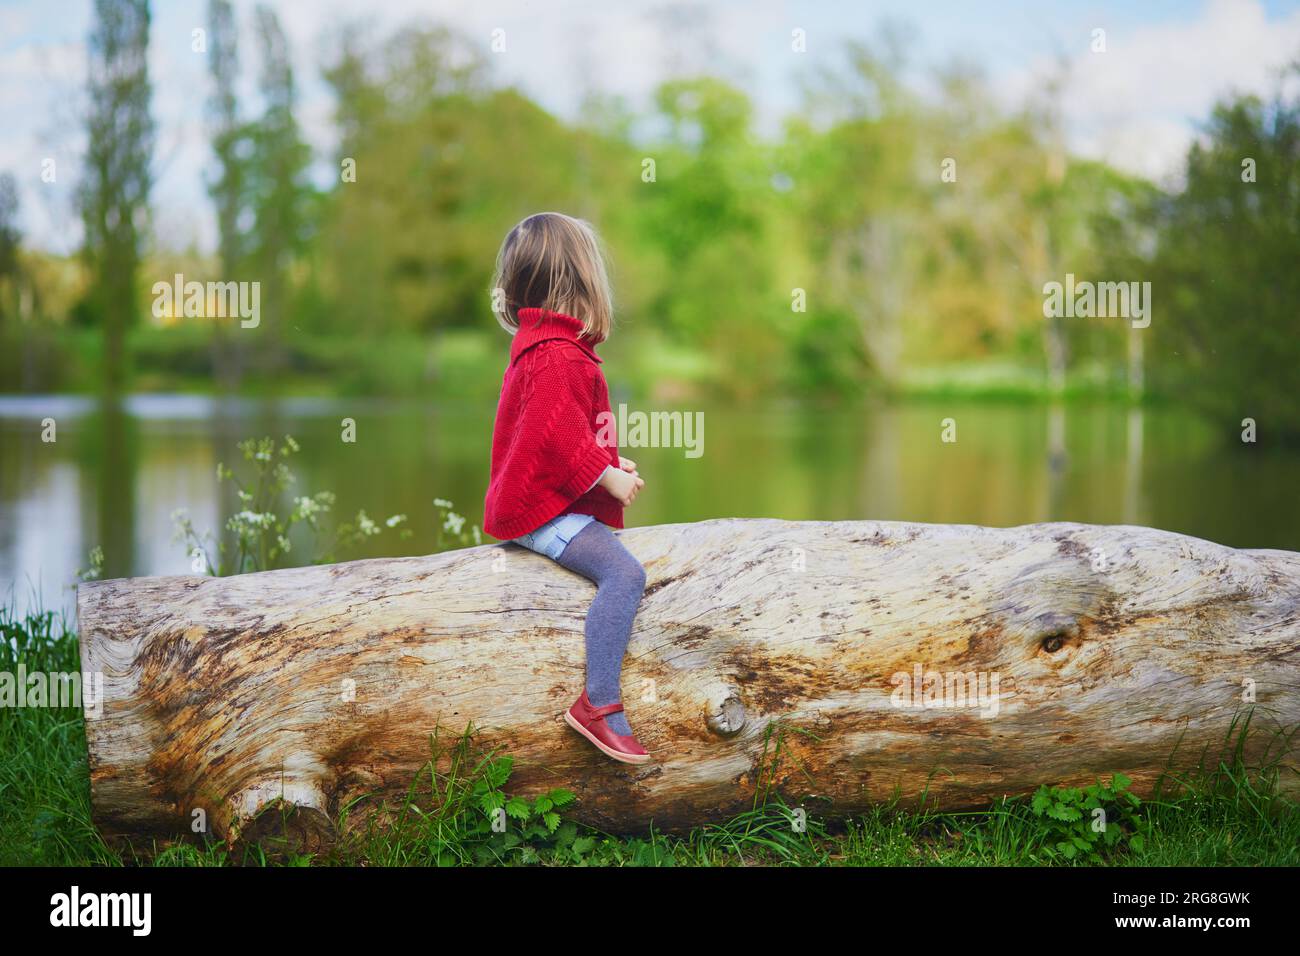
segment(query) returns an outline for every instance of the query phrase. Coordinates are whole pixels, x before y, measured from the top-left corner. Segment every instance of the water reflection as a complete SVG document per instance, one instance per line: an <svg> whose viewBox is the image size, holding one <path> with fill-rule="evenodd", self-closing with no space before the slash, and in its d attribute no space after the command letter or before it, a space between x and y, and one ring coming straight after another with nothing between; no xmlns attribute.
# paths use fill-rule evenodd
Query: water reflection
<svg viewBox="0 0 1300 956"><path fill-rule="evenodd" d="M1148 524L1239 546L1300 549L1300 512L1293 506L1300 456L1222 440L1209 425L1174 410L1094 406L871 402L838 406L706 407L704 456L689 460L680 448L629 449L649 483L629 517L630 525L689 521L721 516L770 516L797 519L875 518L1004 526L1047 520ZM312 399L263 402L183 396L136 396L117 403L47 396L0 399L0 576L16 604L71 607L70 585L95 544L104 547L107 575L189 573L191 563L173 536L172 511L186 507L199 531L219 529L239 505L229 488L217 485L216 464L237 461L236 443L246 437L292 433L303 448L292 465L299 479L294 494L334 491L340 513L349 517L362 507L375 520L404 512L415 535L405 540L385 535L356 556L425 553L436 538L434 497L451 498L473 522L480 518L493 412L491 405ZM56 419L57 442L41 442L41 421ZM941 442L942 420L958 422L958 441ZM340 440L345 416L356 421L356 443ZM301 557L311 544L304 538L293 552Z"/></svg>
<svg viewBox="0 0 1300 956"><path fill-rule="evenodd" d="M1046 482L1047 488L1046 507L1040 519L1044 521L1059 520L1062 513L1068 457L1066 445L1066 422L1064 405L1058 402L1049 407L1047 417L1047 435Z"/></svg>
<svg viewBox="0 0 1300 956"><path fill-rule="evenodd" d="M1143 447L1143 409L1133 407L1127 414L1124 493L1123 524L1140 524L1139 518Z"/></svg>

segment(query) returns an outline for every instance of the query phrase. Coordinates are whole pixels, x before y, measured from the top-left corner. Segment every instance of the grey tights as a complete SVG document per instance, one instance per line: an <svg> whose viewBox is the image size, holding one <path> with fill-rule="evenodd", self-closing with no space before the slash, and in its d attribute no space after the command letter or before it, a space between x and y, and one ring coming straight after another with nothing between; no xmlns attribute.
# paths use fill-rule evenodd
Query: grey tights
<svg viewBox="0 0 1300 956"><path fill-rule="evenodd" d="M635 614L644 591L646 579L644 568L616 537L608 527L599 521L592 521L570 540L558 559L562 566L596 583L597 592L587 614L584 631L586 651L586 689L591 705L598 707L617 702L621 699L621 668ZM617 734L629 736L632 732L623 711L606 716L607 725Z"/></svg>

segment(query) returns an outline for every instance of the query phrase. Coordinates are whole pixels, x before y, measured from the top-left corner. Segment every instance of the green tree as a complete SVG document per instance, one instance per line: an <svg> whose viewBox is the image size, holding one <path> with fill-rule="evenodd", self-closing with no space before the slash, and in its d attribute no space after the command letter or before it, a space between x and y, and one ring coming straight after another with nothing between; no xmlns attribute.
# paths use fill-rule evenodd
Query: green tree
<svg viewBox="0 0 1300 956"><path fill-rule="evenodd" d="M752 106L744 93L719 80L705 77L668 81L656 90L657 118L667 131L663 141L644 150L655 163L655 181L638 185L643 213L640 227L666 265L650 307L676 340L713 356L729 390L753 394L775 381L782 371L784 331L792 322L790 290L777 288L773 266L778 254L769 225L775 197L772 158L755 140L752 129Z"/></svg>
<svg viewBox="0 0 1300 956"><path fill-rule="evenodd" d="M209 67L213 85L209 108L212 147L217 163L217 175L208 188L216 209L218 232L218 251L223 281L236 280L245 255L245 236L240 224L240 216L247 208L245 148L250 145L249 130L240 120L235 87L239 72L237 26L230 0L210 0L208 9ZM212 346L213 364L218 384L227 389L236 386L240 373L240 350L236 348L225 322L214 322Z"/></svg>
<svg viewBox="0 0 1300 956"><path fill-rule="evenodd" d="M1300 360L1300 222L1300 97L1288 98L1280 87L1270 100L1245 95L1218 104L1209 120L1204 143L1194 143L1186 158L1186 188L1158 205L1154 289L1156 308L1152 323L1164 382L1219 419L1234 433L1243 418L1254 418L1260 435L1300 441L1300 392L1295 386Z"/></svg>
<svg viewBox="0 0 1300 956"><path fill-rule="evenodd" d="M337 326L405 334L459 327L492 328L487 287L497 249L508 229L527 214L553 208L594 219L609 239L620 232L607 213L624 205L634 180L626 149L595 134L560 122L514 89L490 89L484 59L464 39L445 29L406 30L375 46L353 39L342 43L325 74L334 89L341 140L339 160L352 159L357 181L337 183L329 199L320 252Z"/></svg>
<svg viewBox="0 0 1300 956"><path fill-rule="evenodd" d="M283 365L283 345L292 309L290 276L292 267L307 245L312 191L305 178L311 152L301 137L295 114L296 88L287 39L273 9L259 4L254 15L261 59L259 89L265 108L251 133L252 153L244 169L254 223L248 251L261 287L262 324L258 329L266 344L258 350L268 371Z"/></svg>
<svg viewBox="0 0 1300 956"><path fill-rule="evenodd" d="M84 251L91 271L90 307L105 329L105 385L111 392L120 389L125 380L125 336L137 315L136 276L140 260L140 244L148 213L154 126L149 109L151 91L147 61L150 14L147 0L95 0L95 22L89 38L87 142L86 171L79 198L85 233Z"/></svg>
<svg viewBox="0 0 1300 956"><path fill-rule="evenodd" d="M17 222L19 207L17 185L12 173L0 173L0 332L2 332L13 300L16 296L19 264L18 257L21 235Z"/></svg>
<svg viewBox="0 0 1300 956"><path fill-rule="evenodd" d="M821 317L812 330L848 344L850 328L856 328L856 353L886 382L895 382L901 374L907 322L915 315L923 242L916 242L922 217L929 207L919 175L922 105L896 79L903 66L901 39L889 32L877 46L850 44L846 50L850 67L842 74L826 74L819 87L810 90L804 118L788 125L787 140L801 143L794 163L797 199L803 237L809 248L808 280L800 284L810 291L810 313Z"/></svg>

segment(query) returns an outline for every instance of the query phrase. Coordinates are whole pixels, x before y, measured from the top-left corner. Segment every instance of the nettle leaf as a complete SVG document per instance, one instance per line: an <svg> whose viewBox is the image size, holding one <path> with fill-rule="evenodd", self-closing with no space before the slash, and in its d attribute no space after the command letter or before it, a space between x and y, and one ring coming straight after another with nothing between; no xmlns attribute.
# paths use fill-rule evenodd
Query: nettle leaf
<svg viewBox="0 0 1300 956"><path fill-rule="evenodd" d="M485 770L485 776L490 785L497 788L501 787L508 781L513 769L513 757L504 756L491 760Z"/></svg>
<svg viewBox="0 0 1300 956"><path fill-rule="evenodd" d="M574 853L578 855L583 855L590 852L595 848L596 842L595 838L591 837L581 837L574 840L571 848Z"/></svg>
<svg viewBox="0 0 1300 956"><path fill-rule="evenodd" d="M568 790L562 788L558 788L550 791L547 795L553 803L555 807L564 807L575 800L575 794Z"/></svg>
<svg viewBox="0 0 1300 956"><path fill-rule="evenodd" d="M1117 773L1112 776L1112 787L1117 791L1126 790L1132 783L1131 779L1121 773Z"/></svg>
<svg viewBox="0 0 1300 956"><path fill-rule="evenodd" d="M530 811L528 803L525 799L518 797L511 797L505 804L505 808L507 815L516 819L525 820L530 816Z"/></svg>
<svg viewBox="0 0 1300 956"><path fill-rule="evenodd" d="M478 803L479 806L485 814L490 814L506 805L506 796L498 791L488 791L480 796Z"/></svg>
<svg viewBox="0 0 1300 956"><path fill-rule="evenodd" d="M534 803L533 809L534 813L543 814L551 811L554 806L553 802L548 796L544 795L538 797Z"/></svg>
<svg viewBox="0 0 1300 956"><path fill-rule="evenodd" d="M1051 796L1045 785L1040 787L1032 799L1031 808L1036 815L1043 815L1052 802Z"/></svg>
<svg viewBox="0 0 1300 956"><path fill-rule="evenodd" d="M551 834L560 826L561 818L559 814L552 812L548 812L543 814L542 818L545 824L547 829Z"/></svg>
<svg viewBox="0 0 1300 956"><path fill-rule="evenodd" d="M1054 819L1066 822L1073 822L1082 818L1082 812L1076 807L1069 806L1062 803L1056 802L1048 811L1048 815Z"/></svg>

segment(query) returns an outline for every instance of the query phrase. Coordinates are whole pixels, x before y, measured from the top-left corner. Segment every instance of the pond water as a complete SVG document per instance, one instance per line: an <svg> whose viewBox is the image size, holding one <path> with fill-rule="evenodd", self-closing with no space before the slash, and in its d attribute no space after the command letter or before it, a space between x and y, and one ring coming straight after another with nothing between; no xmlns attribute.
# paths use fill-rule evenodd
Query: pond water
<svg viewBox="0 0 1300 956"><path fill-rule="evenodd" d="M934 401L887 404L864 402L830 406L704 407L702 455L689 457L685 448L624 448L637 461L648 486L628 514L628 526L733 516L799 519L883 519L1006 526L1052 520L1149 525L1241 547L1300 549L1299 454L1240 443L1237 431L1212 426L1174 408L1135 410L1112 404L1063 406ZM377 520L404 513L414 534L404 540L387 531L347 558L432 551L440 516L433 499L449 498L471 523L481 520L493 415L493 406L332 399L256 401L153 395L132 397L113 407L74 397L0 397L0 580L6 601L18 607L72 608L71 585L96 544L105 551L105 577L190 572L190 560L174 536L172 512L185 507L199 530L218 529L239 506L215 475L219 460L243 469L235 445L245 437L292 434L302 448L291 462L300 495L328 489L337 495L336 515L352 516L360 508ZM355 443L342 441L344 417L356 421ZM42 420L56 421L56 441L42 441ZM954 420L956 441L943 442L944 418ZM307 561L308 542L295 540L294 556Z"/></svg>

